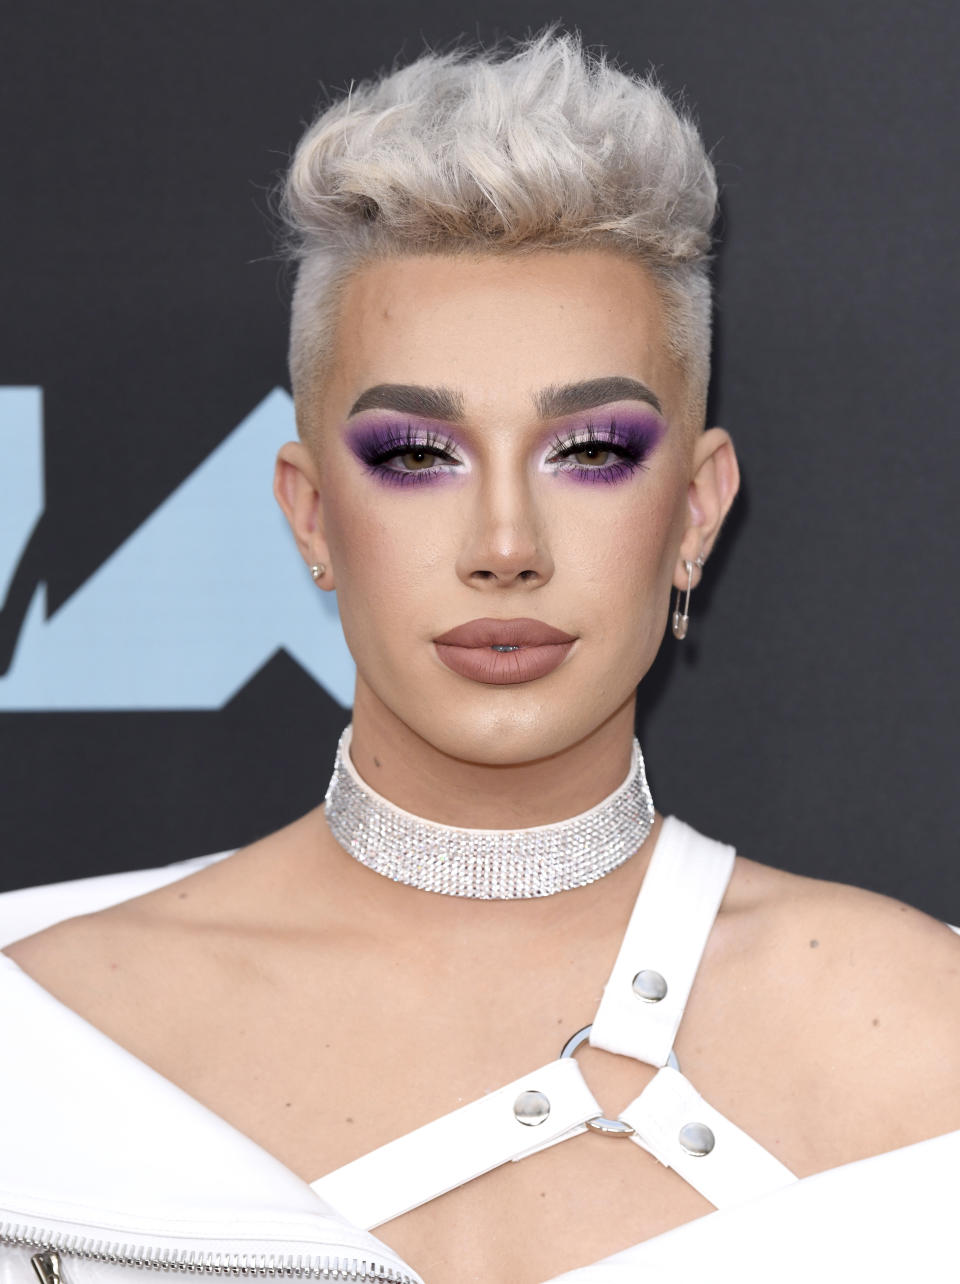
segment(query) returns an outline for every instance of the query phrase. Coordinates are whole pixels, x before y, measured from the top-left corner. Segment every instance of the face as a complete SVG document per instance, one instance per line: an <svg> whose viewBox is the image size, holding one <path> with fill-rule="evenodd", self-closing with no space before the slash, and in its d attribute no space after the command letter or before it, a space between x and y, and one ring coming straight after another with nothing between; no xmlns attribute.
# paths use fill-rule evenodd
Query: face
<svg viewBox="0 0 960 1284"><path fill-rule="evenodd" d="M631 722L635 691L663 639L674 581L687 586L681 559L706 552L737 486L728 437L685 420L685 381L667 352L660 299L644 267L604 251L541 253L521 257L409 257L366 265L351 278L343 298L330 374L313 403L297 408L309 449L290 443L298 501L286 506L306 560L326 562L325 587L336 587L341 622L359 674L355 705L401 721L444 753L483 763L532 761L578 743L619 713ZM559 632L553 641L539 643L518 625L495 626L466 647L436 642L453 628L477 620L539 622ZM719 451L734 470L729 497L714 485Z"/></svg>

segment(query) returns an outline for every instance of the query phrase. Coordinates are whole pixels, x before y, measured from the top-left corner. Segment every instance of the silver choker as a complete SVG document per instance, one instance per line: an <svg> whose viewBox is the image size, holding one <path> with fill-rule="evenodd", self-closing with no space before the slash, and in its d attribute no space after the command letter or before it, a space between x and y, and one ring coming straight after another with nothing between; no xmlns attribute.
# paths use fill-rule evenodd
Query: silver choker
<svg viewBox="0 0 960 1284"><path fill-rule="evenodd" d="M638 740L634 737L630 770L623 784L592 808L559 822L518 829L475 829L454 827L417 816L389 802L360 777L350 757L352 723L345 728L338 742L333 773L324 799L326 823L337 842L360 863L395 881L440 894L485 899L535 898L586 885L606 875L635 853L649 834L654 820L654 809Z"/></svg>

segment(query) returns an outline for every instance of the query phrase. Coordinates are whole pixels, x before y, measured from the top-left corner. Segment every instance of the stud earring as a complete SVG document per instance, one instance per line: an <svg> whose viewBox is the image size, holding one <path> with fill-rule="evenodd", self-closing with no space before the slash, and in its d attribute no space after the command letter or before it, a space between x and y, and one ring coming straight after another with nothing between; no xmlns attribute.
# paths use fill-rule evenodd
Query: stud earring
<svg viewBox="0 0 960 1284"><path fill-rule="evenodd" d="M678 587L675 603L675 607L672 617L672 630L675 637L681 640L686 637L689 619L689 605L692 582L692 576L694 564L701 570L706 563L702 553L693 561L684 558L684 566L687 572L688 580L685 595L683 614L680 610L680 595L681 591Z"/></svg>
<svg viewBox="0 0 960 1284"><path fill-rule="evenodd" d="M315 582L319 582L326 569L326 565L322 563L311 566L311 573Z"/></svg>

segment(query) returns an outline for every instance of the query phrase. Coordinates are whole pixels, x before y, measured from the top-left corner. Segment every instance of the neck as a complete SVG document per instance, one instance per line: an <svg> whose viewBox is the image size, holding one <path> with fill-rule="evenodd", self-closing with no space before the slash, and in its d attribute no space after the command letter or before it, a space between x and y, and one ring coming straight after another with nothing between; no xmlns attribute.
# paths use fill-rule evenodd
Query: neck
<svg viewBox="0 0 960 1284"><path fill-rule="evenodd" d="M359 678L352 718L351 758L359 774L379 793L395 805L427 820L461 827L487 829L518 829L562 821L594 806L619 786L630 768L636 698L630 700L584 738L555 753L528 760L504 762L502 745L494 725L481 740L476 756L488 752L492 761L479 761L445 752L420 736L381 703Z"/></svg>

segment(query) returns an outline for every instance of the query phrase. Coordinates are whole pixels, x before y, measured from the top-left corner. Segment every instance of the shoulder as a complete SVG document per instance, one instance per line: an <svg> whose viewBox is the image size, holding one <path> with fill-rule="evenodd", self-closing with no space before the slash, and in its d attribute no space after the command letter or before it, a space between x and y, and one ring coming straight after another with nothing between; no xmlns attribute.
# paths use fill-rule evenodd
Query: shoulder
<svg viewBox="0 0 960 1284"><path fill-rule="evenodd" d="M960 937L950 926L895 898L852 886L794 875L741 859L733 913L740 916L767 977L769 1011L779 1007L783 1042L806 1079L811 1097L827 1111L846 1110L850 1127L876 1135L878 1151L960 1129Z"/></svg>
<svg viewBox="0 0 960 1284"><path fill-rule="evenodd" d="M233 853L225 851L179 861L164 866L83 877L0 892L0 948L77 916L94 913L148 894L219 862Z"/></svg>
<svg viewBox="0 0 960 1284"><path fill-rule="evenodd" d="M97 991L105 974L123 973L134 985L145 985L167 974L172 958L223 953L229 939L262 927L267 908L275 905L281 892L292 897L285 871L290 863L289 854L303 825L303 818L246 846L179 861L165 866L72 880L0 894L0 950L47 988L66 1001Z"/></svg>

